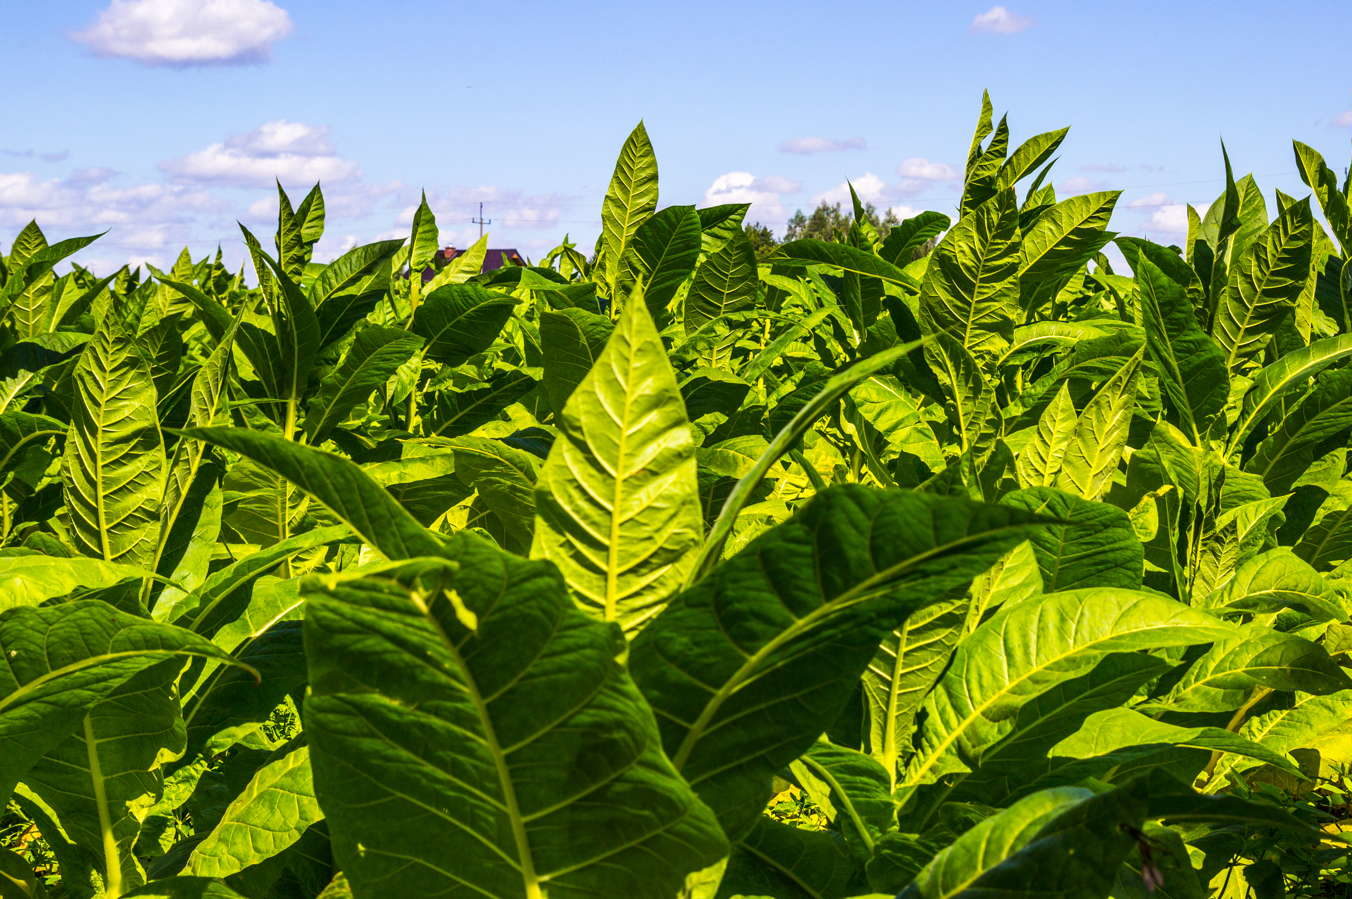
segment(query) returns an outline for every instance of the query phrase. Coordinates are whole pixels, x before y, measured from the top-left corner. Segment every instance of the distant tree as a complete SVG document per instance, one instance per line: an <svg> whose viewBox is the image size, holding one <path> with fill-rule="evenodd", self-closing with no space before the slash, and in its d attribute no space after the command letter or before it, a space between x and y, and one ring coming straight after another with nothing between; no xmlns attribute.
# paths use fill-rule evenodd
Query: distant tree
<svg viewBox="0 0 1352 899"><path fill-rule="evenodd" d="M806 238L833 241L845 240L853 220L852 211L843 209L841 203L829 204L823 201L807 216L799 209L788 221L784 241L789 241ZM875 206L867 202L864 206L864 219L874 227L882 237L901 221L891 209L880 216Z"/></svg>
<svg viewBox="0 0 1352 899"><path fill-rule="evenodd" d="M772 229L757 222L745 224L744 230L754 250L758 260L764 260L774 253L780 243L775 237Z"/></svg>
<svg viewBox="0 0 1352 899"><path fill-rule="evenodd" d="M787 223L785 235L785 242L803 239L814 239L830 241L841 240L848 233L850 217L843 212L840 203L830 204L823 201L809 215L805 215L801 210L797 210Z"/></svg>

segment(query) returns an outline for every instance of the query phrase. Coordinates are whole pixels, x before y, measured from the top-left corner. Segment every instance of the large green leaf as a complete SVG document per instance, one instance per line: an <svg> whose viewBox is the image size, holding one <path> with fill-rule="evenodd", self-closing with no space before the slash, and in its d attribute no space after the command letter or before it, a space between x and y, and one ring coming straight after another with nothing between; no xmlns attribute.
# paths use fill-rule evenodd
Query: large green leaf
<svg viewBox="0 0 1352 899"><path fill-rule="evenodd" d="M926 694L940 676L958 642L965 634L972 603L969 597L941 600L912 613L900 627L883 639L880 649L863 676L863 687L868 719L867 746L869 754L885 768L894 780L904 750L908 750L916 716Z"/></svg>
<svg viewBox="0 0 1352 899"><path fill-rule="evenodd" d="M1231 431L1230 450L1236 448L1249 434L1275 407L1286 391L1306 383L1306 379L1315 375L1328 366L1352 355L1352 334L1344 334L1317 340L1308 346L1290 351L1258 371L1246 393L1238 419Z"/></svg>
<svg viewBox="0 0 1352 899"><path fill-rule="evenodd" d="M307 447L264 433L235 428L196 428L183 431L185 436L206 441L245 456L279 475L322 502L367 543L392 559L438 555L442 543L427 530L385 490L368 477L356 464L340 456Z"/></svg>
<svg viewBox="0 0 1352 899"><path fill-rule="evenodd" d="M701 223L699 215L693 206L675 206L661 210L642 223L634 234L635 262L642 277L644 299L655 318L661 319L662 315L694 269L700 254L701 242Z"/></svg>
<svg viewBox="0 0 1352 899"><path fill-rule="evenodd" d="M1274 752L1285 753L1313 746L1323 737L1343 732L1352 713L1352 690L1344 690L1324 695L1297 693L1287 707L1270 710L1253 716L1244 721L1238 732L1242 736L1259 743ZM1241 758L1226 758L1216 768L1214 783L1228 770L1248 766L1248 761Z"/></svg>
<svg viewBox="0 0 1352 899"><path fill-rule="evenodd" d="M1344 191L1340 190L1335 175L1318 152L1309 146L1298 141L1293 141L1295 156L1301 178L1311 189L1330 225L1334 237L1341 245L1344 253L1352 253L1352 212L1349 208L1349 201Z"/></svg>
<svg viewBox="0 0 1352 899"><path fill-rule="evenodd" d="M425 296L414 315L410 330L427 341L424 351L427 358L452 366L460 365L490 346L509 318L518 300L510 296L491 292L478 284L448 284L435 289Z"/></svg>
<svg viewBox="0 0 1352 899"><path fill-rule="evenodd" d="M1136 401L1136 378L1144 353L1142 349L1129 359L1111 378L1104 382L1080 415L1064 449L1060 474L1053 485L1087 499L1094 500L1102 497L1113 483L1126 443Z"/></svg>
<svg viewBox="0 0 1352 899"><path fill-rule="evenodd" d="M606 287L609 297L614 301L628 293L634 237L640 226L655 212L658 199L658 164L644 124L640 122L626 139L622 147L602 206L601 219L601 233L598 239L596 263L598 282Z"/></svg>
<svg viewBox="0 0 1352 899"><path fill-rule="evenodd" d="M938 331L948 335L968 352L978 355L998 355L1008 346L1019 311L1019 275L1020 257L1017 208L1012 190L1004 190L956 223L931 255L919 298L920 319L931 332Z"/></svg>
<svg viewBox="0 0 1352 899"><path fill-rule="evenodd" d="M1303 638L1273 630L1263 625L1253 624L1239 629L1231 636L1216 643L1190 666L1169 692L1156 703L1156 707L1172 711L1223 712L1239 708L1248 699L1253 688L1260 686L1280 690L1298 690L1314 694L1327 694L1352 687L1352 681L1320 645Z"/></svg>
<svg viewBox="0 0 1352 899"><path fill-rule="evenodd" d="M752 828L735 846L718 887L717 897L773 897L777 899L841 899L856 897L863 888L861 865L844 840L836 832L806 830L762 816L756 820Z"/></svg>
<svg viewBox="0 0 1352 899"><path fill-rule="evenodd" d="M411 225L411 236L408 248L408 263L411 270L419 277L424 269L431 264L433 258L439 247L439 232L435 217L428 204L425 192L420 195L420 201L414 213Z"/></svg>
<svg viewBox="0 0 1352 899"><path fill-rule="evenodd" d="M824 265L840 269L844 272L876 278L912 289L917 287L916 281L895 265L871 253L848 245L807 238L786 242L778 248L774 261L776 265Z"/></svg>
<svg viewBox="0 0 1352 899"><path fill-rule="evenodd" d="M1109 191L1072 197L1051 207L1023 234L1019 247L1019 289L1021 306L1027 313L1036 313L1052 300L1078 271L1115 236L1105 230L1121 191Z"/></svg>
<svg viewBox="0 0 1352 899"><path fill-rule="evenodd" d="M1067 899L1099 899L1108 893L1120 866L1134 847L1139 826L1149 812L1138 787L1126 788L1096 795L1082 788L1054 788L1028 797L972 827L932 861L900 895L898 899L936 899L940 897L1002 897L1034 899L1051 896Z"/></svg>
<svg viewBox="0 0 1352 899"><path fill-rule="evenodd" d="M307 828L323 817L314 793L308 747L301 746L284 754L259 769L189 856L184 871L193 876L224 878L271 858L296 842Z"/></svg>
<svg viewBox="0 0 1352 899"><path fill-rule="evenodd" d="M341 363L321 380L315 395L310 402L303 428L309 440L315 443L321 443L333 428L342 422L354 406L365 401L374 389L385 382L415 353L423 342L418 336L397 328L367 326L357 332Z"/></svg>
<svg viewBox="0 0 1352 899"><path fill-rule="evenodd" d="M522 370L499 370L487 379L483 386L470 390L445 390L432 393L434 409L429 412L428 430L432 436L453 437L471 433L500 417L503 412L529 395L538 382Z"/></svg>
<svg viewBox="0 0 1352 899"><path fill-rule="evenodd" d="M183 629L142 619L99 601L78 601L42 608L16 608L0 613L0 654L7 662L0 670L0 739L7 749L0 759L0 795L8 796L28 768L78 728L88 710L111 695L136 674L166 660L191 656L230 662L230 657L205 639Z"/></svg>
<svg viewBox="0 0 1352 899"><path fill-rule="evenodd" d="M790 773L814 804L836 823L851 846L858 847L863 855L871 855L878 839L896 827L896 809L891 794L891 780L886 769L871 757L859 751L835 745L823 738L790 767Z"/></svg>
<svg viewBox="0 0 1352 899"><path fill-rule="evenodd" d="M1206 604L1220 613L1265 613L1299 608L1317 619L1337 621L1346 616L1336 588L1288 547L1278 547L1260 554L1243 563L1221 591L1205 599Z"/></svg>
<svg viewBox="0 0 1352 899"><path fill-rule="evenodd" d="M357 894L474 895L531 899L611 895L669 899L688 874L716 863L727 851L715 821L663 756L654 719L616 657L624 647L616 626L595 621L574 608L553 565L516 559L471 534L460 534L448 548L449 559L310 581L305 629L311 688L304 711L317 792L332 835L335 857Z"/></svg>
<svg viewBox="0 0 1352 899"><path fill-rule="evenodd" d="M1136 757L1146 757L1161 750L1196 749L1233 754L1255 759L1280 768L1291 774L1299 776L1299 769L1286 757L1221 727L1210 726L1186 727L1158 720L1137 710L1126 708L1115 708L1101 711L1089 716L1079 731L1063 740L1048 751L1051 756L1081 759L1098 758L1114 765L1127 765Z"/></svg>
<svg viewBox="0 0 1352 899"><path fill-rule="evenodd" d="M1051 747L1080 729L1087 717L1102 710L1115 708L1128 702L1142 686L1172 668L1168 661L1140 652L1117 652L1106 655L1085 674L1062 682L1024 703L1017 711L1007 734L982 752L979 765L973 772L949 775L943 786L922 788L922 807L930 809L948 799L1001 804L1054 782L1063 782L1057 775L1059 764L1048 757Z"/></svg>
<svg viewBox="0 0 1352 899"><path fill-rule="evenodd" d="M1352 371L1336 370L1323 373L1296 406L1281 416L1269 433L1257 446L1244 469L1261 476L1272 495L1286 494L1313 462L1317 448L1352 429Z"/></svg>
<svg viewBox="0 0 1352 899"><path fill-rule="evenodd" d="M1070 129L1066 127L1039 134L1027 140L1012 152L1000 168L997 178L997 188L1003 188L1012 186L1045 163L1061 144Z"/></svg>
<svg viewBox="0 0 1352 899"><path fill-rule="evenodd" d="M821 493L790 520L770 530L676 598L632 643L630 670L659 717L664 745L677 767L718 814L730 836L740 837L770 794L773 774L802 753L838 716L882 639L917 610L961 589L1031 532L1032 516L1014 510L924 494L843 486Z"/></svg>
<svg viewBox="0 0 1352 899"><path fill-rule="evenodd" d="M1067 381L1063 383L1050 403L1045 407L1031 436L1016 458L1016 470L1021 484L1026 487L1050 487L1056 484L1061 473L1066 453L1076 433L1078 418Z"/></svg>
<svg viewBox="0 0 1352 899"><path fill-rule="evenodd" d="M57 419L48 416L18 411L0 412L0 485L4 482L6 473L18 463L25 450L43 443L52 438L63 436L67 433L67 426Z"/></svg>
<svg viewBox="0 0 1352 899"><path fill-rule="evenodd" d="M909 785L928 783L949 772L962 772L978 765L983 752L1011 731L1019 706L1058 684L1088 672L1106 653L1185 646L1225 639L1234 633L1234 628L1207 614L1160 595L1133 590L1102 587L1051 594L1001 609L959 646L952 663L924 703L925 719L917 752L905 776Z"/></svg>
<svg viewBox="0 0 1352 899"><path fill-rule="evenodd" d="M136 674L103 700L89 708L78 729L55 746L22 775L25 788L44 802L68 838L92 857L102 859L101 871L110 893L117 894L121 886L137 886L146 879L133 849L148 808L160 798L162 787L158 759L182 752L185 727L171 686L181 664L176 659Z"/></svg>
<svg viewBox="0 0 1352 899"><path fill-rule="evenodd" d="M976 824L936 856L898 896L907 899L947 899L951 897L975 897L984 895L981 880L989 873L1036 839L1045 827L1066 811L1093 797L1092 791L1074 786L1041 791L1024 798L1008 808ZM1001 894L1013 896L1034 896L1029 889Z"/></svg>
<svg viewBox="0 0 1352 899"><path fill-rule="evenodd" d="M544 389L556 414L563 410L568 399L590 371L606 345L614 326L608 317L574 307L557 310L546 310L541 313L540 328L544 373Z"/></svg>
<svg viewBox="0 0 1352 899"><path fill-rule="evenodd" d="M706 258L697 271L685 300L683 323L687 333L693 333L711 322L721 320L729 313L745 310L754 304L759 287L754 249L745 234L739 232L715 253Z"/></svg>
<svg viewBox="0 0 1352 899"><path fill-rule="evenodd" d="M261 373L271 396L285 402L284 428L289 432L295 425L300 403L321 347L321 327L310 300L291 276L286 273L277 262L259 249L255 238L241 226L248 245L254 256L260 280L269 269L275 286L272 291L263 291L269 299L273 330L268 365ZM266 267L259 267L258 259L262 260Z"/></svg>
<svg viewBox="0 0 1352 899"><path fill-rule="evenodd" d="M15 553L8 551L0 557L0 611L21 606L36 606L47 600L66 596L79 588L100 589L133 578L146 577L148 572L137 567L81 557L59 557L30 552Z"/></svg>
<svg viewBox="0 0 1352 899"><path fill-rule="evenodd" d="M159 534L158 505L164 490L166 462L156 410L157 397L148 372L130 337L121 331L110 313L82 352L71 379L75 397L62 468L62 477L71 535L82 553L108 561L149 567L153 561Z"/></svg>
<svg viewBox="0 0 1352 899"><path fill-rule="evenodd" d="M1226 355L1226 362L1232 372L1260 353L1271 339L1284 316L1292 310L1308 279L1314 223L1307 199L1287 208L1229 269L1228 278L1211 332Z"/></svg>
<svg viewBox="0 0 1352 899"><path fill-rule="evenodd" d="M1135 238L1119 238L1117 242L1135 271L1148 351L1159 372L1160 385L1176 416L1176 421L1194 442L1198 442L1227 401L1229 388L1224 352L1202 329L1198 323L1190 295L1196 278L1187 264L1169 249Z"/></svg>
<svg viewBox="0 0 1352 899"><path fill-rule="evenodd" d="M379 241L354 247L328 264L309 286L307 293L321 321L325 319L324 306L330 302L342 302L338 298L345 294L350 293L395 255L403 243L402 238Z"/></svg>
<svg viewBox="0 0 1352 899"><path fill-rule="evenodd" d="M1142 582L1144 551L1126 514L1114 506L1090 501L1050 488L1029 488L1008 493L1000 502L1055 520L1030 538L1045 590L1051 592L1094 586L1138 588Z"/></svg>
<svg viewBox="0 0 1352 899"><path fill-rule="evenodd" d="M897 266L903 266L911 262L913 257L921 252L927 243L948 229L951 224L949 217L939 212L927 211L907 219L894 227L886 234L880 254L883 259Z"/></svg>
<svg viewBox="0 0 1352 899"><path fill-rule="evenodd" d="M693 436L666 350L645 306L629 305L591 371L570 396L558 419L559 432L542 470L536 493L537 521L531 555L557 563L580 605L604 620L620 622L628 633L641 628L679 587L695 561L702 534Z"/></svg>

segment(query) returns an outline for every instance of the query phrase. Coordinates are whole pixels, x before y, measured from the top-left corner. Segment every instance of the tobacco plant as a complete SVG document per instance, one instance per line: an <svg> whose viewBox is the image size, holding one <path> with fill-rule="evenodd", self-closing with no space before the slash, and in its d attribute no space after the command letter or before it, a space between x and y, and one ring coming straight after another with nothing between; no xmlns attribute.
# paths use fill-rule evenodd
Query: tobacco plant
<svg viewBox="0 0 1352 899"><path fill-rule="evenodd" d="M311 259L326 217L318 186L295 205L283 190L271 245L244 229L245 269L183 253L172 268L97 275L68 260L93 238L51 242L31 223L0 258L0 687L0 897L332 897L961 897L1332 896L1347 888L1352 544L1352 192L1309 146L1294 147L1311 198L1265 195L1224 158L1226 189L1175 248L1108 232L1117 191L1058 198L1048 177L1064 128L1016 145L984 97L955 215L926 212L882 232L860 204L842 241L793 240L760 262L743 227L744 205L659 207L657 162L642 124L626 140L602 206L603 231L590 255L566 240L541 262L481 273L486 241L438 269L436 221L424 200L407 239L358 246L325 265ZM1114 240L1130 270L1115 271L1104 250Z"/></svg>

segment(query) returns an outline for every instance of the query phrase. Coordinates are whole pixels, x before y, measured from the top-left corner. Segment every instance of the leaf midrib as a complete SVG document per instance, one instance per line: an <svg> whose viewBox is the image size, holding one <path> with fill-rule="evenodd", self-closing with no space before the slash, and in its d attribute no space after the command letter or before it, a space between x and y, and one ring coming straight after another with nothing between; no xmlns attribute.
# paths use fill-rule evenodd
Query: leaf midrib
<svg viewBox="0 0 1352 899"><path fill-rule="evenodd" d="M781 647L801 634L810 630L821 620L874 597L872 591L905 574L909 568L970 543L988 540L1002 533L1022 530L1026 525L1012 523L931 548L883 571L878 572L848 591L826 601L802 617L795 617L792 624L773 637L754 653L748 655L738 669L713 695L687 732L671 761L678 770L683 769L697 743L724 703L747 683L753 680L761 664Z"/></svg>
<svg viewBox="0 0 1352 899"><path fill-rule="evenodd" d="M1042 664L1030 668L1021 676L1008 682L979 705L974 705L971 714L963 716L958 725L952 729L927 756L927 761L907 775L904 786L915 786L924 774L934 767L956 740L989 708L997 701L1012 692L1014 687L1058 663L1079 654L1090 651L1098 645L1129 634L1137 634L1160 628L1174 627L1171 623L1152 624L1129 631L1116 631L1088 643L1075 645L1070 651L1051 657Z"/></svg>

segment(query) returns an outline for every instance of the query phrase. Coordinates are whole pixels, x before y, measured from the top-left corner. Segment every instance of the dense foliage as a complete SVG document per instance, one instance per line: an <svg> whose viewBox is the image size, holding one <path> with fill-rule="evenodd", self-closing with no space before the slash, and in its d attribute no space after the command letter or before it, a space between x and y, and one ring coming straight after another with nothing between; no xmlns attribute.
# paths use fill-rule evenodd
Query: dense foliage
<svg viewBox="0 0 1352 899"><path fill-rule="evenodd" d="M1295 147L1313 201L1277 193L1272 209L1251 177L1235 178L1177 248L1116 236L1131 273L1115 272L1103 252L1117 192L1058 198L1046 177L1064 130L1016 146L984 100L956 220L932 211L885 228L858 206L842 240L793 239L758 263L739 206L658 208L657 164L642 125L625 142L603 208L604 229L590 258L566 242L539 264L479 273L484 242L422 281L439 241L425 202L408 238L357 247L325 266L310 261L325 220L318 187L295 206L283 192L273 247L244 232L251 275L184 254L170 272L94 274L63 262L89 238L49 243L35 224L23 229L0 266L0 661L0 896L381 897L1078 897L1347 895L1345 766L1352 757L1352 594L1352 261L1352 196L1311 148Z"/></svg>

